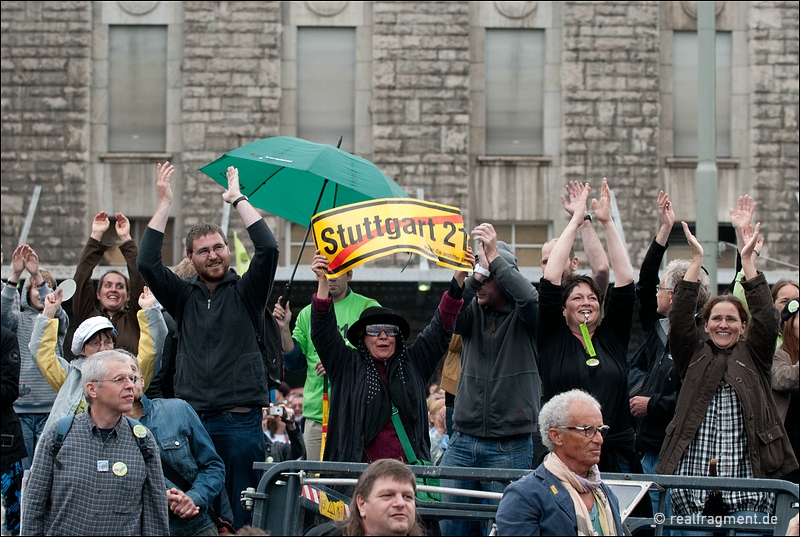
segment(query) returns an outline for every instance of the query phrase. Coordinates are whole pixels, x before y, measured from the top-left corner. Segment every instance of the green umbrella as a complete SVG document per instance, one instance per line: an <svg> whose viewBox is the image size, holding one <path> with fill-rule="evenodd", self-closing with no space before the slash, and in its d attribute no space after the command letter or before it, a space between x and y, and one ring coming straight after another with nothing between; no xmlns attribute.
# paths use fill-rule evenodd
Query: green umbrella
<svg viewBox="0 0 800 537"><path fill-rule="evenodd" d="M293 137L280 136L260 140L247 144L229 152L200 170L227 189L227 168L232 165L238 169L242 194L246 195L252 205L308 228L290 280L285 287L282 303L286 302L310 229L311 218L319 212L348 204L382 198L408 198L407 193L371 162L327 144L320 144Z"/></svg>
<svg viewBox="0 0 800 537"><path fill-rule="evenodd" d="M353 203L383 198L408 198L406 192L371 162L327 144L319 144L292 137L279 136L255 141L229 152L199 170L227 188L226 170L230 165L238 168L242 194L246 195L252 205L303 226L309 227L313 214L329 209Z"/></svg>

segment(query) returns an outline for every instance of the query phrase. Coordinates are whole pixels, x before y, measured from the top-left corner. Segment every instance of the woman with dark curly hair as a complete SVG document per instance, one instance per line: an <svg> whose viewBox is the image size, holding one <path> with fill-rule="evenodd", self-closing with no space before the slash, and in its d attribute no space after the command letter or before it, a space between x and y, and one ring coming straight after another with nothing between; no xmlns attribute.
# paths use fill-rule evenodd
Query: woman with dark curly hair
<svg viewBox="0 0 800 537"><path fill-rule="evenodd" d="M633 310L636 299L631 265L626 250L611 216L609 187L604 179L599 200L592 200L596 219L604 226L611 265L615 277L614 287L607 292L605 317L600 325L602 291L590 276L574 276L562 282L562 268L571 248L577 231L584 222L590 187L584 187L571 220L553 248L540 285L540 308L538 337L539 365L543 386L543 400L548 401L555 395L574 389L581 389L593 395L602 405L603 414L610 429L604 441L598 469L607 472L636 471L641 467L634 449L634 433L630 417L627 384L627 349L633 318Z"/></svg>

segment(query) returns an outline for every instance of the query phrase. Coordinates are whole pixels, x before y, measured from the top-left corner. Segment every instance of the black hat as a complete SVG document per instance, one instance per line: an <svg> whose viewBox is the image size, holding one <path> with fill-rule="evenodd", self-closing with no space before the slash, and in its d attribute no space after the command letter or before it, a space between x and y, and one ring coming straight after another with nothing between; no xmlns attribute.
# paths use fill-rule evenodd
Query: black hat
<svg viewBox="0 0 800 537"><path fill-rule="evenodd" d="M792 317L792 315L796 314L800 305L800 297L796 297L788 302L781 312L781 327Z"/></svg>
<svg viewBox="0 0 800 537"><path fill-rule="evenodd" d="M366 308L360 315L359 320L350 327L347 332L347 339L354 347L358 348L359 340L359 334L364 330L367 325L376 324L388 324L395 325L399 327L403 336L407 339L410 334L410 327L406 320L399 316L393 313L393 309L377 306Z"/></svg>

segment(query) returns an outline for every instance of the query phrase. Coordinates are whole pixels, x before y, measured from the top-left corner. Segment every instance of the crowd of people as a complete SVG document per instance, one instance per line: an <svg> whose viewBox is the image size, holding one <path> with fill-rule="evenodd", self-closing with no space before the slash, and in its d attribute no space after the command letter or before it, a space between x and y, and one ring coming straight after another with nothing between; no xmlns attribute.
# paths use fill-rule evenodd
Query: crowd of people
<svg viewBox="0 0 800 537"><path fill-rule="evenodd" d="M601 480L601 471L798 480L800 429L795 418L800 407L798 282L782 280L771 286L755 266L764 241L752 198L743 195L730 213L737 235L741 270L729 292L716 295L703 268L704 249L683 222L692 259L671 261L659 277L678 209L662 191L652 211L659 227L635 281L631 261L611 211L611 190L605 179L595 200L590 185L571 182L560 200L570 219L562 234L542 247L542 280L535 286L522 275L513 248L499 239L491 223L481 223L470 232L476 246L465 251L473 272L457 270L425 329L413 339L407 319L350 287L353 271L329 279L327 258L316 251L311 266L318 284L310 305L293 315L290 302L268 305L278 261L278 243L265 221L240 191L238 170L229 167L223 199L239 214L255 248L249 268L242 276L230 267L230 246L221 227L205 222L192 226L185 241L186 256L178 275L163 264L161 252L172 201L172 164L156 166L157 207L137 247L127 217L117 212L114 226L128 271L107 270L95 288L91 274L110 245L101 241L111 226L107 212L97 214L77 267L72 321L79 324L71 342L64 341L69 321L62 308L63 294L30 245L19 245L11 255L12 273L2 291L2 493L7 516L3 534L133 534L213 535L249 526L252 515L240 503L240 493L260 480L252 464L300 459L370 463L352 494L351 516L346 522L315 529L317 535L474 535L481 530L468 520L422 520L415 511L416 481L407 464L534 470L507 488L497 482L443 481L442 486L504 493L496 515L499 535L622 535L618 498ZM303 389L270 391L262 327L275 319L286 369L307 370ZM772 514L774 501L769 493L723 492L722 505L728 514ZM709 490L672 490L664 514L690 515L708 509ZM628 352L637 301L645 343L633 353ZM573 244L580 234L591 274L581 275ZM446 502L482 502L477 498L445 493ZM67 362L63 349L66 343L77 358ZM22 477L29 469L30 480L21 496ZM593 226L602 226L606 249Z"/></svg>

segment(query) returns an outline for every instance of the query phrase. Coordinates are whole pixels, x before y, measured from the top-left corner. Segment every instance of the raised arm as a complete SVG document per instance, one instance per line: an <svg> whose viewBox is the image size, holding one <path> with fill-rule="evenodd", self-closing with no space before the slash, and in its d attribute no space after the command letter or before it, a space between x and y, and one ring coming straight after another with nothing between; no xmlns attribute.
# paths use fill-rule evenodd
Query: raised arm
<svg viewBox="0 0 800 537"><path fill-rule="evenodd" d="M585 210L576 210L580 207L585 207L591 189L589 185L585 184L575 206L576 207L569 222L563 231L550 254L544 273L543 278L555 285L560 285L562 282L563 268L568 260L570 251L572 249L577 232L583 223Z"/></svg>
<svg viewBox="0 0 800 537"><path fill-rule="evenodd" d="M692 253L692 261L683 279L678 285L673 296L673 305L669 313L670 325L669 340L672 356L680 376L684 378L691 357L700 344L697 337L694 317L699 289L699 276L702 266L704 251L698 240L690 231L687 223L682 221L682 226Z"/></svg>
<svg viewBox="0 0 800 537"><path fill-rule="evenodd" d="M160 309L157 305L156 299L146 286L138 299L140 310L137 315L137 319L140 330L140 335L137 355L143 380L143 390L146 391L151 381L161 366L164 341L167 334L167 327Z"/></svg>
<svg viewBox="0 0 800 537"><path fill-rule="evenodd" d="M60 308L62 300L62 290L59 289L45 297L43 313L36 318L29 345L29 350L43 377L54 390L58 392L66 380L67 362L56 353L59 321L53 317Z"/></svg>
<svg viewBox="0 0 800 537"><path fill-rule="evenodd" d="M76 289L72 304L74 321L78 325L88 318L99 314L96 305L96 293L92 279L93 270L98 264L104 253L110 247L100 241L110 225L107 212L102 211L93 218L90 237L81 253L77 264L74 278L76 283Z"/></svg>
<svg viewBox="0 0 800 537"><path fill-rule="evenodd" d="M586 203L580 204L580 195L584 185L577 181L571 181L565 188L569 197L569 202L565 196L561 196L562 205L571 217L576 210L582 210L584 219L580 227L581 238L591 271L591 276L601 290L605 293L609 282L609 265L608 258L592 224L591 219L586 217Z"/></svg>
<svg viewBox="0 0 800 537"><path fill-rule="evenodd" d="M155 213L149 222L148 227L163 233L166 228L173 199L173 195L171 187L171 179L174 172L174 166L168 162L157 164L156 182L159 200Z"/></svg>
<svg viewBox="0 0 800 537"><path fill-rule="evenodd" d="M622 242L611 214L611 198L610 189L606 179L604 178L602 183L600 200L593 199L592 203L595 214L598 219L603 225L606 236L606 240L612 269L615 275L615 288L623 287L633 282L633 273L626 246Z"/></svg>
<svg viewBox="0 0 800 537"><path fill-rule="evenodd" d="M121 212L117 212L115 216L115 228L118 236L122 242L119 248L125 259L128 270L130 285L130 291L129 308L125 314L134 318L140 309L138 301L136 299L143 291L145 286L143 278L139 272L137 266L138 249L136 243L132 238L130 232L130 223L127 217Z"/></svg>
<svg viewBox="0 0 800 537"><path fill-rule="evenodd" d="M247 198L242 196L240 189L238 171L239 170L230 165L227 171L228 189L223 193L222 197L225 202L233 204L235 202L237 202L234 208L239 214L245 226L248 227L256 221L262 218L255 209L249 202Z"/></svg>
<svg viewBox="0 0 800 537"><path fill-rule="evenodd" d="M661 191L658 196L657 205L661 226L655 238L647 252L641 266L636 291L640 304L639 314L641 325L644 330L649 330L658 319L657 288L659 281L658 272L668 245L668 239L674 223L674 214L672 206L667 194Z"/></svg>

